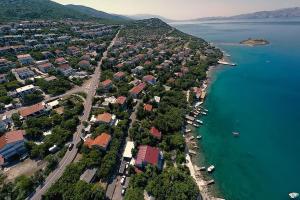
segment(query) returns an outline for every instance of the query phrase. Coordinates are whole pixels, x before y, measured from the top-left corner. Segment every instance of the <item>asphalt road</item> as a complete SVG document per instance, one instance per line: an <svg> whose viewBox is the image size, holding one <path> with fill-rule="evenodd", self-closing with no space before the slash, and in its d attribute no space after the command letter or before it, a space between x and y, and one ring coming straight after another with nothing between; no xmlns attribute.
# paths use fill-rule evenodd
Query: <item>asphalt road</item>
<svg viewBox="0 0 300 200"><path fill-rule="evenodd" d="M78 150L76 146L80 140L80 136L84 127L83 122L88 120L91 111L93 99L94 95L95 96L98 86L101 73L101 66L104 58L106 58L108 50L113 46L118 36L119 32L118 32L107 49L103 54L103 55L102 59L98 62L98 65L95 70L88 88L84 91L88 94L84 103L84 109L83 114L80 119L80 123L78 127L77 126L77 130L73 135L73 139L74 147L71 151L67 151L65 155L60 162L57 168L51 173L49 175L45 180L43 185L38 187L35 192L30 198L30 199L35 200L40 200L43 194L45 194L48 189L61 177L67 165L68 165L73 161L77 154Z"/></svg>

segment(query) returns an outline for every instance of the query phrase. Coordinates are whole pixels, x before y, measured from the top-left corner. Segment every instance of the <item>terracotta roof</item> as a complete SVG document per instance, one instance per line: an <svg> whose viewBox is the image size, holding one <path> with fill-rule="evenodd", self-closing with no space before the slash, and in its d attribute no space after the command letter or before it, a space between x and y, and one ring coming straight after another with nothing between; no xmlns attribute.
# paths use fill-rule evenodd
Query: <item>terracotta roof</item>
<svg viewBox="0 0 300 200"><path fill-rule="evenodd" d="M68 62L64 59L66 58L61 57L59 59L58 57L55 61L55 63L59 63Z"/></svg>
<svg viewBox="0 0 300 200"><path fill-rule="evenodd" d="M86 60L81 60L78 64L78 65L85 66L90 65L90 62Z"/></svg>
<svg viewBox="0 0 300 200"><path fill-rule="evenodd" d="M17 141L23 140L24 139L23 134L24 136L25 132L24 130L18 130L14 131L8 132L4 134L0 137L0 149L1 149L6 146L5 145L16 142Z"/></svg>
<svg viewBox="0 0 300 200"><path fill-rule="evenodd" d="M146 84L144 83L140 83L140 84L134 87L130 90L130 93L134 94L138 94L145 88Z"/></svg>
<svg viewBox="0 0 300 200"><path fill-rule="evenodd" d="M157 128L153 127L151 127L150 131L151 135L159 139L161 139L161 133Z"/></svg>
<svg viewBox="0 0 300 200"><path fill-rule="evenodd" d="M105 87L109 86L112 82L110 79L108 79L102 82L101 83L102 86Z"/></svg>
<svg viewBox="0 0 300 200"><path fill-rule="evenodd" d="M159 161L159 156L160 152L159 148L149 146L145 145L141 145L140 147L139 145L139 149L136 160L136 165L140 165L147 164L157 165Z"/></svg>
<svg viewBox="0 0 300 200"><path fill-rule="evenodd" d="M86 146L87 145L90 148L92 148L92 146L98 146L103 148L106 149L109 144L110 140L111 142L111 137L110 135L106 133L102 133L101 135L97 136L94 140L90 138L89 138L84 142Z"/></svg>
<svg viewBox="0 0 300 200"><path fill-rule="evenodd" d="M109 113L102 113L104 114L99 114L97 117L97 121L108 123L110 123L112 119L112 115Z"/></svg>
<svg viewBox="0 0 300 200"><path fill-rule="evenodd" d="M22 117L26 117L31 115L44 109L45 107L44 103L42 102L39 103L28 107L26 107L24 108L19 111L19 112Z"/></svg>
<svg viewBox="0 0 300 200"><path fill-rule="evenodd" d="M152 111L153 106L150 104L144 104L144 110L146 111L150 111L148 112Z"/></svg>
<svg viewBox="0 0 300 200"><path fill-rule="evenodd" d="M151 61L147 61L143 64L147 65L151 65L153 63Z"/></svg>
<svg viewBox="0 0 300 200"><path fill-rule="evenodd" d="M143 81L146 81L147 82L155 80L155 77L151 75L147 75L143 77Z"/></svg>
<svg viewBox="0 0 300 200"><path fill-rule="evenodd" d="M118 72L114 74L114 77L116 77L120 78L124 76L126 74L123 72Z"/></svg>
<svg viewBox="0 0 300 200"><path fill-rule="evenodd" d="M126 97L125 96L121 96L117 98L116 103L122 105L126 102Z"/></svg>
<svg viewBox="0 0 300 200"><path fill-rule="evenodd" d="M125 65L122 63L120 63L116 65L117 68L121 68Z"/></svg>
<svg viewBox="0 0 300 200"><path fill-rule="evenodd" d="M31 58L31 55L29 54L20 54L22 55L17 55L17 58L20 59L27 58Z"/></svg>

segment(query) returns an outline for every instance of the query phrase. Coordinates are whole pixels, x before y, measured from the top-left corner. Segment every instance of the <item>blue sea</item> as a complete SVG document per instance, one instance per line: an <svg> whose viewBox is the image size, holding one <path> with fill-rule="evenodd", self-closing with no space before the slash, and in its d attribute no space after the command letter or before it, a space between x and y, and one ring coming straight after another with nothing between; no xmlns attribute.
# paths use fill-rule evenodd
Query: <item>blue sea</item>
<svg viewBox="0 0 300 200"><path fill-rule="evenodd" d="M205 124L196 131L204 137L200 144L203 152L201 159L201 164L209 165L214 164L217 170L212 175L216 182L221 197L231 200L282 200L289 199L288 192L300 192L300 19L291 21L286 20L280 21L220 21L172 23L173 26L185 32L202 38L213 43L230 55L232 62L237 63L238 67L224 67L214 73L205 106L209 111L208 116L202 118ZM240 41L251 37L267 39L271 45L251 47L234 45ZM240 137L233 137L232 131L240 132Z"/></svg>

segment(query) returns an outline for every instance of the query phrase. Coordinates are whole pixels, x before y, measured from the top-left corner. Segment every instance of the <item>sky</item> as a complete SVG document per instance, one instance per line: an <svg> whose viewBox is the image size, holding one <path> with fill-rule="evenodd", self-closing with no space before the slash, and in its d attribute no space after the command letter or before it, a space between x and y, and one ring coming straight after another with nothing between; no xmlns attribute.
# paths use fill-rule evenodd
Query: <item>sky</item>
<svg viewBox="0 0 300 200"><path fill-rule="evenodd" d="M66 4L84 5L99 10L107 12L126 15L145 14L150 14L159 15L171 19L189 19L201 17L222 16L228 16L247 13L256 11L269 10L300 6L300 0L53 0L59 3Z"/></svg>

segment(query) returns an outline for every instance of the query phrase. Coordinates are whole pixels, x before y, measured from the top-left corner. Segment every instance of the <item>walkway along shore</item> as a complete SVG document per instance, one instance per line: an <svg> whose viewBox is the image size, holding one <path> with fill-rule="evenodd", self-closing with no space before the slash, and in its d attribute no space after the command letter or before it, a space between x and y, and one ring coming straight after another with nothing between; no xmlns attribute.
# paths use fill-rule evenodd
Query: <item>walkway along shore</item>
<svg viewBox="0 0 300 200"><path fill-rule="evenodd" d="M195 151L188 149L193 146L192 143L194 144L197 141L192 141L190 140L196 139L195 136L195 130L190 133L185 134L186 148L185 157L186 155L186 165L189 169L191 175L194 179L197 184L201 194L202 200L225 200L225 199L214 197L214 196L211 191L209 191L208 185L210 184L209 181L206 181L201 173L200 167L197 166L197 163L193 162L191 157L190 154L192 155L199 156L200 151ZM207 93L207 89L211 83L212 79L212 75L214 71L220 67L221 66L210 66L206 73L207 74L207 78L206 79L201 87L203 92ZM187 102L189 99L187 94L187 96ZM205 99L202 99L202 104L204 100ZM189 126L191 125L186 125Z"/></svg>

